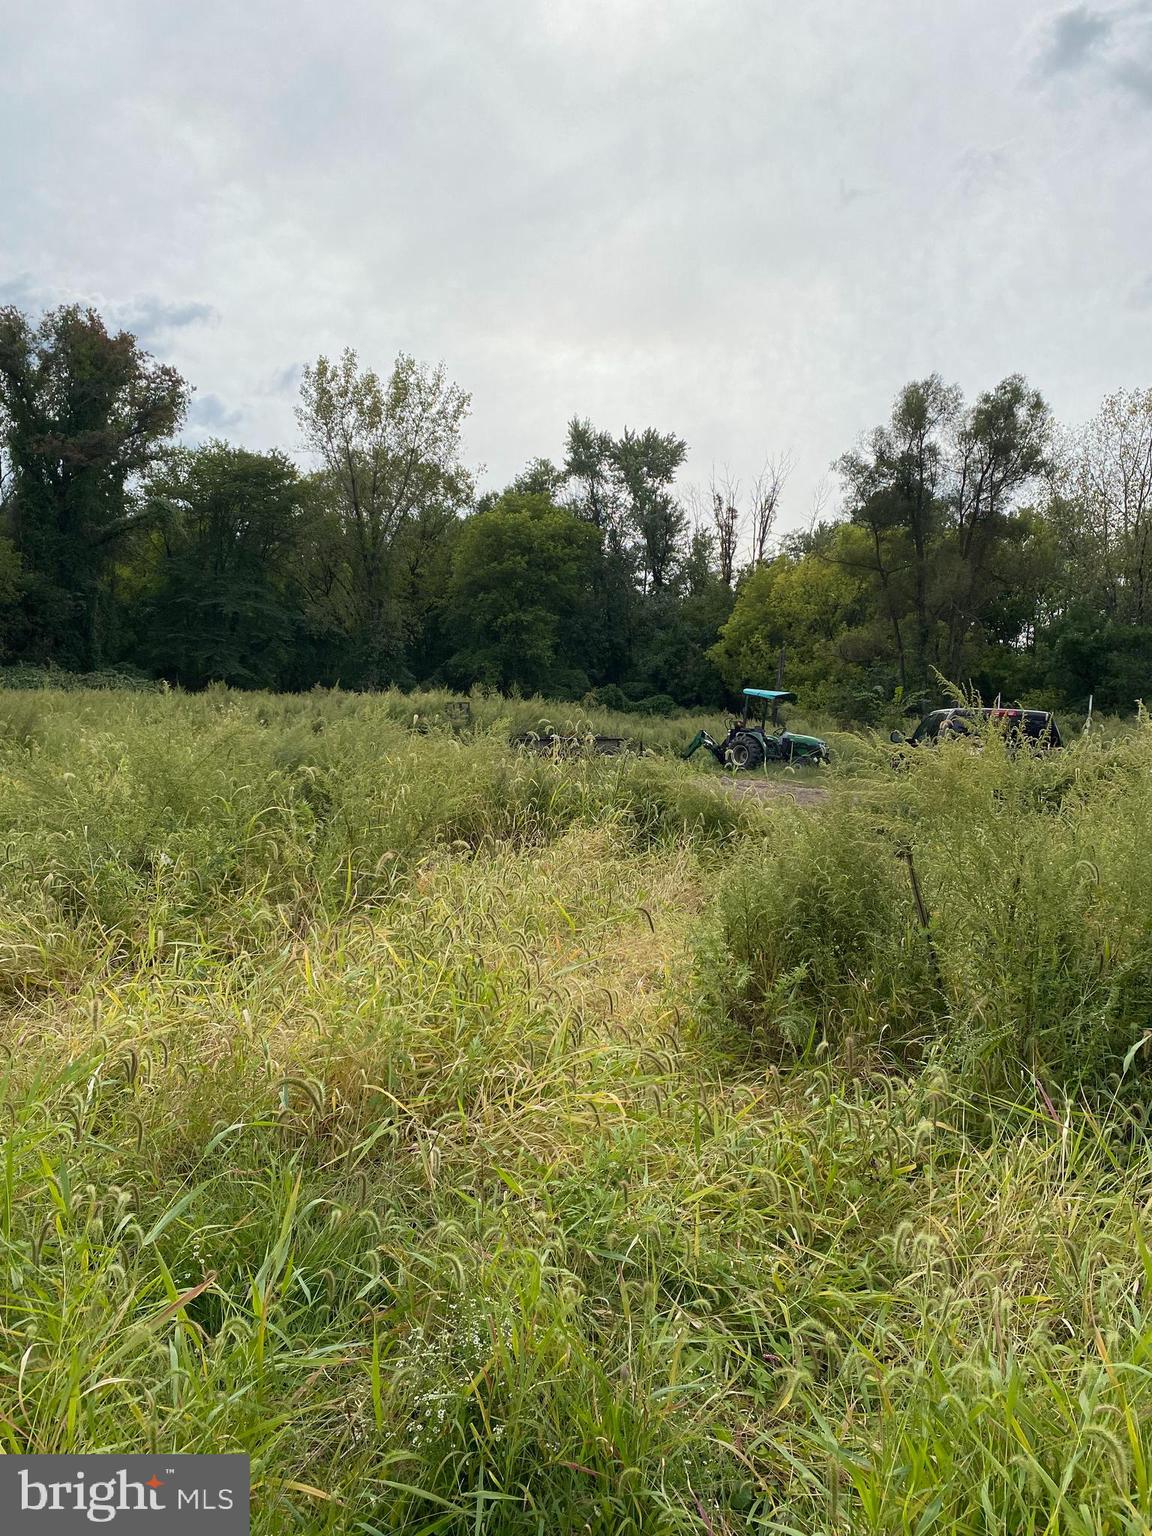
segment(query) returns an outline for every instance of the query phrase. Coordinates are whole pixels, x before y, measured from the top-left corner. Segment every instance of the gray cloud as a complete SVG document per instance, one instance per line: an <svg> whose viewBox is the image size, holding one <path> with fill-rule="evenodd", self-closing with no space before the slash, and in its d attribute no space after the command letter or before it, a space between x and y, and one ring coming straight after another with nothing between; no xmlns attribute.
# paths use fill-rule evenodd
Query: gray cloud
<svg viewBox="0 0 1152 1536"><path fill-rule="evenodd" d="M303 371L303 364L295 362L276 371L272 376L268 384L268 393L275 395L290 395L294 396L298 393Z"/></svg>
<svg viewBox="0 0 1152 1536"><path fill-rule="evenodd" d="M153 296L138 298L123 307L118 306L120 322L141 336L152 335L214 320L219 316L213 306L204 302L186 301L166 301Z"/></svg>
<svg viewBox="0 0 1152 1536"><path fill-rule="evenodd" d="M191 328L212 324L219 318L214 306L202 301L164 299L154 295L142 295L127 301L96 304L110 322L134 334L145 349L170 360L178 337Z"/></svg>
<svg viewBox="0 0 1152 1536"><path fill-rule="evenodd" d="M244 418L243 410L228 408L218 395L197 393L193 398L188 411L186 425L186 435L202 436L231 431L240 425Z"/></svg>
<svg viewBox="0 0 1152 1536"><path fill-rule="evenodd" d="M1112 73L1116 82L1147 105L1152 105L1152 47L1150 47L1148 61L1135 58L1120 60L1114 65Z"/></svg>
<svg viewBox="0 0 1152 1536"><path fill-rule="evenodd" d="M1092 9L1085 5L1078 5L1057 15L1051 25L1045 47L1036 63L1041 76L1050 76L1081 69L1092 60L1113 30L1114 20L1112 16Z"/></svg>
<svg viewBox="0 0 1152 1536"><path fill-rule="evenodd" d="M42 282L29 271L0 282L0 303L16 305L28 312L37 313L64 304L90 306L100 311L109 325L130 330L147 346L170 332L217 320L217 309L205 302L182 300L166 300L154 295L145 295L126 300L111 299L99 292Z"/></svg>
<svg viewBox="0 0 1152 1536"><path fill-rule="evenodd" d="M1083 4L1060 13L1051 23L1036 62L1037 75L1049 82L1061 76L1080 74L1126 97L1152 107L1152 0L1132 0L1107 11L1094 10Z"/></svg>
<svg viewBox="0 0 1152 1536"><path fill-rule="evenodd" d="M25 311L36 310L39 306L39 294L35 283L30 274L25 273L0 281L0 305L12 305Z"/></svg>

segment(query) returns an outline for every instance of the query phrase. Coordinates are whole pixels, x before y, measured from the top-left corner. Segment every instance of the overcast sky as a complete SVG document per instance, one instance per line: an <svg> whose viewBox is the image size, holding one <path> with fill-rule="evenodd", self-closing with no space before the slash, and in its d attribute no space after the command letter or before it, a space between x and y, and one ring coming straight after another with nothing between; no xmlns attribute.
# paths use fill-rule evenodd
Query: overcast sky
<svg viewBox="0 0 1152 1536"><path fill-rule="evenodd" d="M32 308L77 297L93 302L196 384L191 428L255 446L298 447L292 410L302 363L349 345L382 371L400 349L437 360L474 396L466 452L499 485L534 455L561 456L566 421L577 413L612 431L650 425L680 433L691 446L686 480L705 483L714 464L749 479L771 451L796 455L784 520L801 524L831 460L881 417L901 383L936 369L971 393L1022 370L1067 420L1085 417L1110 388L1152 384L1152 0L1071 7L1034 0L307 0L31 0L0 0L0 299Z"/></svg>

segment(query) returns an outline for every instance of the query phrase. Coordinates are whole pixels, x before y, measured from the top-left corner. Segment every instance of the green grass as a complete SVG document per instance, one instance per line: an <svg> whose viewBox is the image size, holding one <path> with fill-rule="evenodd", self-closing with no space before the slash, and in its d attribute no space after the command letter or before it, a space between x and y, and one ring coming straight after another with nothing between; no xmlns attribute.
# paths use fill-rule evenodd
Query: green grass
<svg viewBox="0 0 1152 1536"><path fill-rule="evenodd" d="M897 773L884 746L851 743L820 811L726 796L717 771L671 760L697 722L651 721L660 755L554 764L506 747L540 705L476 699L470 734L410 731L411 696L241 696L218 690L200 696L91 692L0 695L0 969L4 1135L0 1166L0 1442L6 1451L247 1451L253 1459L255 1531L405 1532L1146 1533L1152 1520L1152 1347L1147 1028L1152 740L1147 727L1081 741L1048 762L1008 758L997 745L919 754ZM933 926L918 927L900 849L911 850Z"/></svg>

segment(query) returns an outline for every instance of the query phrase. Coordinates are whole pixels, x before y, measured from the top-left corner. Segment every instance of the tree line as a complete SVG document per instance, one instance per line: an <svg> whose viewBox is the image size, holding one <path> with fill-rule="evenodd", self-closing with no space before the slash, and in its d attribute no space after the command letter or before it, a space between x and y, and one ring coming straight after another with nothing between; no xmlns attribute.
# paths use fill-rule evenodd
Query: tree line
<svg viewBox="0 0 1152 1536"><path fill-rule="evenodd" d="M1014 700L1126 710L1145 694L1152 663L1152 389L1115 393L1083 428L1060 427L1040 393L1015 374L968 402L937 376L905 385L886 420L835 464L842 504L798 533L776 533L789 462L778 456L746 490L727 477L692 495L679 489L688 444L652 427L615 436L578 417L568 424L563 462L534 458L504 491L479 494L461 445L471 399L444 371L402 354L382 377L348 351L305 368L296 412L306 468L283 451L257 452L218 439L191 448L178 438L192 397L188 382L90 309L66 305L37 318L0 308L0 658L81 671L126 667L195 689L215 679L246 688L485 686L643 709L719 705L744 683L770 685L779 677L843 719L877 718L894 700L928 700L941 676Z"/></svg>

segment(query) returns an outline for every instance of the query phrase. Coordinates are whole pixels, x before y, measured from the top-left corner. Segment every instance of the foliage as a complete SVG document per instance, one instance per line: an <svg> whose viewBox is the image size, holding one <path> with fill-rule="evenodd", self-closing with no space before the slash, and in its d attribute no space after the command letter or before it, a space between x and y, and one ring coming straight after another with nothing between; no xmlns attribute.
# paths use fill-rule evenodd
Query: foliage
<svg viewBox="0 0 1152 1536"><path fill-rule="evenodd" d="M45 690L72 692L105 689L162 692L166 684L126 668L106 669L100 672L77 674L52 666L38 666L22 663L0 667L0 690Z"/></svg>
<svg viewBox="0 0 1152 1536"><path fill-rule="evenodd" d="M1046 402L1018 375L1011 375L965 410L960 392L934 375L909 385L896 398L889 423L873 431L867 451L845 454L838 466L845 485L849 517L860 535L846 559L873 585L873 609L888 632L886 649L896 662L896 680L901 687L922 686L935 666L951 677L961 675L964 658L1003 595L1019 583L1022 573L1018 551L1028 527L1017 514L1017 501L1046 467L1051 424Z"/></svg>
<svg viewBox="0 0 1152 1536"><path fill-rule="evenodd" d="M601 680L622 683L630 694L674 690L680 702L713 703L717 680L702 655L726 609L727 587L710 569L707 537L701 529L690 539L687 513L673 490L674 477L686 458L687 445L674 434L626 429L618 440L588 423L575 417L569 424L565 470L572 510L601 532L601 559L595 574L592 670ZM723 587L723 599L708 593L709 585Z"/></svg>
<svg viewBox="0 0 1152 1536"><path fill-rule="evenodd" d="M458 646L446 671L465 685L475 680L489 686L575 698L587 691L588 633L591 615L593 578L601 541L596 529L538 493L508 492L490 508L466 520L455 546L448 595L448 631Z"/></svg>
<svg viewBox="0 0 1152 1536"><path fill-rule="evenodd" d="M1147 693L1152 659L1152 389L1117 392L1106 398L1095 418L1077 431L1061 433L1045 522L1049 551L1049 574L1044 593L1043 615L1035 630L1032 676L1047 691L1080 697L1092 695L1103 710L1128 709Z"/></svg>
<svg viewBox="0 0 1152 1536"><path fill-rule="evenodd" d="M843 500L802 532L778 535L792 456L777 452L746 486L724 469L704 493L683 483L689 445L674 432L643 425L614 433L576 415L569 421L562 462L532 456L507 487L478 493L463 450L470 397L446 372L402 353L382 376L348 350L304 368L297 417L309 466L219 443L175 448L189 387L124 333L110 334L95 313L68 306L35 321L10 308L0 315L0 659L83 672L127 665L197 688L215 680L248 687L498 687L574 699L607 686L633 701L667 695L682 707L718 709L745 683L779 680L843 724L878 724L909 700L939 701L939 675L1004 701L1131 712L1152 664L1152 390L1118 391L1084 427L1056 427L1043 397L1017 373L968 400L934 373L898 390L887 418L837 462Z"/></svg>
<svg viewBox="0 0 1152 1536"><path fill-rule="evenodd" d="M140 657L156 671L186 686L198 687L215 680L242 686L273 686L288 681L299 608L297 577L304 507L297 470L282 453L258 454L212 441L195 450L183 450L171 456L162 471L149 482L149 494L166 512L153 535L153 563L139 606Z"/></svg>
<svg viewBox="0 0 1152 1536"><path fill-rule="evenodd" d="M20 557L11 539L0 535L0 657L5 656L14 637L18 637L21 623L20 603L26 589L26 582Z"/></svg>
<svg viewBox="0 0 1152 1536"><path fill-rule="evenodd" d="M20 562L21 650L27 657L86 668L99 664L103 656L100 617L101 581L118 546L149 515L137 483L182 421L189 388L174 368L154 362L126 331L110 335L97 313L72 305L49 312L35 325L11 305L0 309L0 428L10 469L3 502L7 531Z"/></svg>
<svg viewBox="0 0 1152 1536"><path fill-rule="evenodd" d="M307 446L320 465L323 485L331 500L331 519L313 597L333 627L345 634L351 681L374 685L395 679L402 668L405 616L398 601L397 585L402 567L401 546L415 525L450 522L472 498L471 480L460 462L461 434L471 397L448 379L442 365L430 369L401 353L385 383L371 369L361 369L355 352L347 348L335 364L322 356L304 372L297 416Z"/></svg>
<svg viewBox="0 0 1152 1536"><path fill-rule="evenodd" d="M1142 390L1116 392L1105 399L1096 417L1078 432L1062 434L1056 477L1058 493L1053 499L1052 520L1069 579L1079 581L1079 596L1104 610L1108 617L1146 627L1152 620L1152 387Z"/></svg>
<svg viewBox="0 0 1152 1536"><path fill-rule="evenodd" d="M711 654L723 678L733 692L744 686L774 687L782 659L787 685L820 703L835 703L838 690L865 675L843 643L845 635L860 624L866 613L865 585L845 560L838 558L847 543L847 530L833 530L827 541L828 559L823 551L796 556L785 554L749 573L738 589L735 606Z"/></svg>

